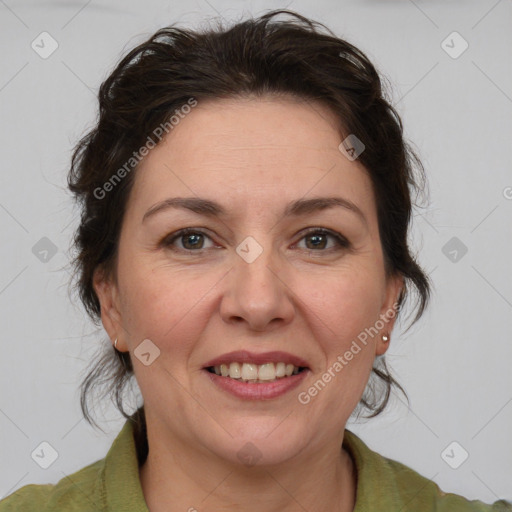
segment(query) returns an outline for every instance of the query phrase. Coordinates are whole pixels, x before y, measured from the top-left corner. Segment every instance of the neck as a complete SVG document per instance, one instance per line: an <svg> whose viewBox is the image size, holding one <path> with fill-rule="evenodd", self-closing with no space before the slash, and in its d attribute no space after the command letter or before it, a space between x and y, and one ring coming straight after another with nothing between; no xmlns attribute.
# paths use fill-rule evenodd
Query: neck
<svg viewBox="0 0 512 512"><path fill-rule="evenodd" d="M282 464L267 466L250 466L236 465L212 455L206 456L195 447L169 435L152 437L152 429L148 429L149 454L146 460L140 468L140 480L147 505L151 512L192 512L212 510L226 512L243 510L247 512L297 512L306 510L350 512L354 511L356 492L356 471L351 456L341 447L343 432L335 442L323 445L312 454L306 453Z"/></svg>

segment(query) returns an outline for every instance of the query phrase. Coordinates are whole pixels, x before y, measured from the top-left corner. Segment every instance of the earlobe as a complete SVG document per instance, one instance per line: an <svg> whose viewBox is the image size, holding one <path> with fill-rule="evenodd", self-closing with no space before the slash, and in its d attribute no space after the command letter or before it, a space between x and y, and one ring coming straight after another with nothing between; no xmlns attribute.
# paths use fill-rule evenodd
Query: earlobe
<svg viewBox="0 0 512 512"><path fill-rule="evenodd" d="M381 355L385 354L388 349L390 345L390 335L387 331L381 334L380 334L378 339L377 340L375 350L375 355L381 356Z"/></svg>
<svg viewBox="0 0 512 512"><path fill-rule="evenodd" d="M399 275L388 277L385 299L382 307L379 322L380 320L380 332L376 344L376 355L382 355L386 352L390 345L391 333L398 314L398 303L401 296L404 284L403 276Z"/></svg>

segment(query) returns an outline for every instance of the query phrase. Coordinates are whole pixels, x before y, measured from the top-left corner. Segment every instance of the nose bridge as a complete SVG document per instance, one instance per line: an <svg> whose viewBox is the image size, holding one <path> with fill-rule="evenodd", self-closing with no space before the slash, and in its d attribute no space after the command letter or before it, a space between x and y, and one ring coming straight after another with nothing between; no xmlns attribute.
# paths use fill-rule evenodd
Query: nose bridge
<svg viewBox="0 0 512 512"><path fill-rule="evenodd" d="M253 329L263 329L271 322L276 319L289 321L293 313L293 306L287 293L279 267L278 255L274 252L270 234L265 235L247 236L237 247L228 292L224 298L221 310L225 320L236 318L245 320Z"/></svg>
<svg viewBox="0 0 512 512"><path fill-rule="evenodd" d="M235 260L235 272L238 286L249 288L245 291L254 299L264 299L268 302L270 295L274 295L278 292L279 286L277 282L276 270L277 260L276 256L273 252L273 246L270 234L263 237L257 234L259 241L253 236L247 236L236 248L236 253L238 257Z"/></svg>

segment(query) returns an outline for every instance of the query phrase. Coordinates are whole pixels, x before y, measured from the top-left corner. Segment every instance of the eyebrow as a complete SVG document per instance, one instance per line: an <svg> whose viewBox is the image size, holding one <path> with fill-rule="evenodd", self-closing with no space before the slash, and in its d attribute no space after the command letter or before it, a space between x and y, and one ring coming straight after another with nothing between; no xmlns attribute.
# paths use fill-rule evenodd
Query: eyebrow
<svg viewBox="0 0 512 512"><path fill-rule="evenodd" d="M177 197L164 200L154 205L147 210L142 219L142 223L149 217L168 209L186 209L198 214L210 217L225 217L229 214L226 209L218 203L208 199L196 197ZM341 207L349 211L354 213L367 223L365 216L358 206L350 200L340 197L318 197L320 198L301 199L293 201L287 204L281 218L292 216L300 216L318 211L337 207Z"/></svg>

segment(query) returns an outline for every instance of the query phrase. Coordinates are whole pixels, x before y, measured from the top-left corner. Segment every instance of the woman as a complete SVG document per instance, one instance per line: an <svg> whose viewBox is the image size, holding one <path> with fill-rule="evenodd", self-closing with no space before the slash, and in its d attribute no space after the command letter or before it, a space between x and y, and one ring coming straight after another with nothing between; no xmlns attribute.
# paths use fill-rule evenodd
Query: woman
<svg viewBox="0 0 512 512"><path fill-rule="evenodd" d="M156 512L232 510L256 511L512 511L512 504L500 500L491 505L442 492L436 484L407 467L373 452L344 425L352 414L367 408L373 417L384 409L395 381L383 363L399 309L412 289L416 290L418 319L429 298L429 281L410 253L407 238L411 209L410 188L421 187L422 165L403 138L400 118L384 97L377 72L362 52L303 17L289 11L275 11L256 19L201 34L167 27L128 54L101 87L99 123L76 147L68 184L82 206L82 220L76 235L78 285L81 298L92 319L100 319L115 347L98 362L83 383L82 408L91 425L86 399L91 388L110 377L117 404L127 421L106 457L51 486L28 485L0 502L0 510L147 511ZM134 374L145 404L131 416L123 410L122 388ZM274 19L283 12L291 16L286 22Z"/></svg>

